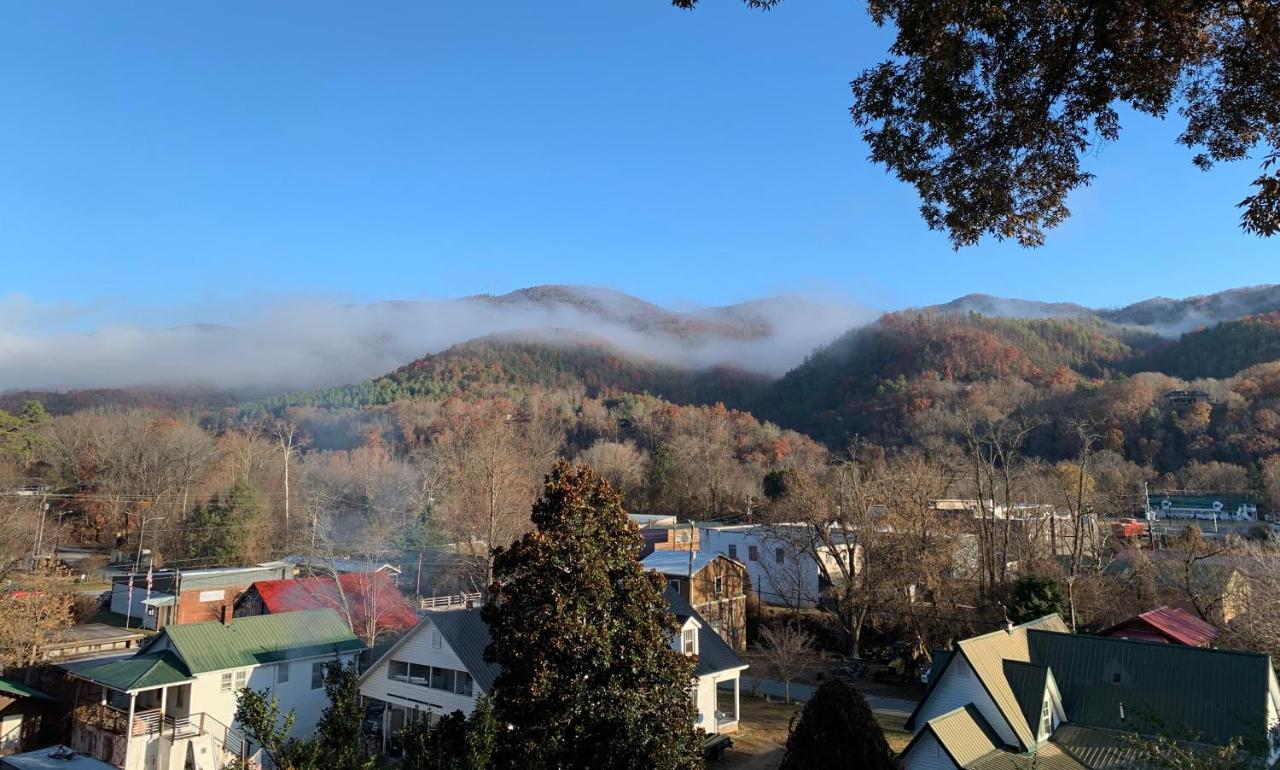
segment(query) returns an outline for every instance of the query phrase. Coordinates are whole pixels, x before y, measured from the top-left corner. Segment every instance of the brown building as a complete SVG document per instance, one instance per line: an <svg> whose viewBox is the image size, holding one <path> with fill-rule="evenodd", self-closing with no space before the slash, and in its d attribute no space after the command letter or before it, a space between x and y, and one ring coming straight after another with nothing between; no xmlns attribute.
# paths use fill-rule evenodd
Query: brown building
<svg viewBox="0 0 1280 770"><path fill-rule="evenodd" d="M700 549L700 539L698 527L691 523L679 523L676 516L629 514L629 519L636 524L644 541L641 552L642 558L656 551L686 551Z"/></svg>
<svg viewBox="0 0 1280 770"><path fill-rule="evenodd" d="M744 564L721 554L709 552L666 550L657 550L645 557L641 565L648 569L656 571L668 578L668 584L703 617L722 639L736 651L744 651L746 646L747 569Z"/></svg>
<svg viewBox="0 0 1280 770"><path fill-rule="evenodd" d="M294 565L279 562L247 567L156 571L149 576L145 573L117 578L112 584L111 611L127 617L131 621L128 626L157 630L167 625L178 625L221 620L223 608L231 608L241 594L255 582L292 578L295 573Z"/></svg>

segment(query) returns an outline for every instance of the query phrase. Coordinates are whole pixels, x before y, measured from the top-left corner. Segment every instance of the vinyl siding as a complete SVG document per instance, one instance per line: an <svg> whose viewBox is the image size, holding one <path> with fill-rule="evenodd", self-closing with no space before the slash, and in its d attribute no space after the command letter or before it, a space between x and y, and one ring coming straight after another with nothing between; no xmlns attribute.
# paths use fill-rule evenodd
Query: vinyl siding
<svg viewBox="0 0 1280 770"><path fill-rule="evenodd" d="M905 770L958 770L958 766L952 761L931 733L926 733L911 749L910 753L902 756L902 763Z"/></svg>
<svg viewBox="0 0 1280 770"><path fill-rule="evenodd" d="M996 731L1001 740L1011 745L1016 745L1016 737L1006 721L963 656L958 654L944 672L942 678L916 716L915 724L921 728L930 720L968 704L973 704Z"/></svg>
<svg viewBox="0 0 1280 770"><path fill-rule="evenodd" d="M460 711L468 716L474 708L476 699L483 694L473 672L472 697L388 678L389 663L393 660L460 671L468 670L442 636L440 650L432 647L432 637L435 630L429 618L410 632L411 636L396 649L381 659L365 677L361 687L362 695L399 706L429 711L442 715Z"/></svg>

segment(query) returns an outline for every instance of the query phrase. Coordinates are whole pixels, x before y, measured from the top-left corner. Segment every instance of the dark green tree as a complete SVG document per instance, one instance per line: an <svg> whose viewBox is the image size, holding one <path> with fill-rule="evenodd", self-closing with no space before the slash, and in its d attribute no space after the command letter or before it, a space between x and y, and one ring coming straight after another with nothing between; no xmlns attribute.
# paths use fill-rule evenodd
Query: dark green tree
<svg viewBox="0 0 1280 770"><path fill-rule="evenodd" d="M492 691L496 721L511 728L498 731L494 766L501 768L599 768L672 770L701 767L700 741L692 726L694 713L688 691L694 680L694 660L676 651L670 642L678 629L662 595L663 580L639 566L640 537L625 515L619 495L590 468L559 461L546 478L542 495L533 508L534 531L494 555L494 581L483 613L494 641L486 654L503 668Z"/></svg>
<svg viewBox="0 0 1280 770"><path fill-rule="evenodd" d="M265 755L278 770L371 770L376 763L365 748L362 732L364 710L360 701L358 671L356 663L346 666L336 660L324 666L324 688L330 704L324 711L312 741L288 737L296 721L294 712L281 713L277 699L267 690L256 691L246 688L238 693L235 719L241 730L252 743L260 747Z"/></svg>
<svg viewBox="0 0 1280 770"><path fill-rule="evenodd" d="M1007 613L1010 620L1015 623L1022 623L1055 613L1064 618L1068 618L1067 601L1057 581L1049 577L1039 576L1027 576L1018 580L1014 586L1007 607Z"/></svg>
<svg viewBox="0 0 1280 770"><path fill-rule="evenodd" d="M325 708L317 727L315 741L321 756L329 767L358 769L372 767L373 763L366 750L363 734L363 723L365 711L360 692L358 664L353 660L348 666L336 661L325 665L323 683L330 704Z"/></svg>
<svg viewBox="0 0 1280 770"><path fill-rule="evenodd" d="M852 686L837 678L823 683L808 702L789 737L780 770L845 770L850 767L865 770L896 770L900 766L863 696Z"/></svg>
<svg viewBox="0 0 1280 770"><path fill-rule="evenodd" d="M492 749L497 727L489 699L483 697L478 700L469 719L458 710L443 717L432 724L427 719L408 726L400 733L404 758L404 770L489 770L492 760Z"/></svg>
<svg viewBox="0 0 1280 770"><path fill-rule="evenodd" d="M197 505L188 517L188 531L186 543L188 557L220 563L236 563L241 561L246 549L247 524L259 516L261 509L257 491L251 483L244 479L239 479L226 494L216 496L203 505Z"/></svg>
<svg viewBox="0 0 1280 770"><path fill-rule="evenodd" d="M1191 162L1204 170L1219 162L1261 157L1261 172L1250 195L1239 202L1243 230L1267 237L1280 231L1280 77L1280 10L1274 0L1041 0L941 3L924 0L867 0L874 23L897 27L889 58L854 79L852 114L870 147L870 158L916 188L927 225L948 233L955 247L974 244L984 235L1016 239L1025 246L1041 245L1045 231L1067 218L1066 196L1093 179L1081 160L1119 138L1121 108L1163 119L1174 108L1186 122L1177 142L1196 151ZM779 0L743 0L752 7L771 8ZM698 0L671 0L677 7L693 8Z"/></svg>

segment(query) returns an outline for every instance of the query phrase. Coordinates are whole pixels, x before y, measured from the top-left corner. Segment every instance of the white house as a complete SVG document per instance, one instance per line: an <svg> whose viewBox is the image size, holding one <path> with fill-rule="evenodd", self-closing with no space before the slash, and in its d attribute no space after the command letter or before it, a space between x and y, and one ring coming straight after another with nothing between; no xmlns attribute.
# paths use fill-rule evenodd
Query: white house
<svg viewBox="0 0 1280 770"><path fill-rule="evenodd" d="M322 684L324 664L335 661L350 663L364 646L337 612L329 609L232 619L229 608L224 621L167 626L131 654L59 664L77 682L71 739L72 748L127 770L219 770L234 758L249 756L250 751L234 720L237 693L245 688L270 690L283 712L294 711L296 719L291 736L310 738L328 700Z"/></svg>
<svg viewBox="0 0 1280 770"><path fill-rule="evenodd" d="M478 698L491 690L501 668L484 660L484 653L491 641L488 627L481 618L479 609L455 609L429 613L361 676L361 692L367 704L382 707L382 731L384 752L390 746L390 739L406 725L458 711L470 715ZM698 657L696 687L690 688L696 699L698 715L695 725L708 733L732 732L737 729L740 673L748 667L676 593L668 590L666 597L682 628L672 643L674 648Z"/></svg>
<svg viewBox="0 0 1280 770"><path fill-rule="evenodd" d="M750 582L762 602L772 605L799 608L815 606L820 600L826 583L819 559L825 564L826 573L834 579L844 574L839 562L858 568L858 547L854 544L832 548L821 542L809 524L743 524L706 526L701 529L701 546L703 550L722 554L746 565Z"/></svg>
<svg viewBox="0 0 1280 770"><path fill-rule="evenodd" d="M926 694L905 726L915 734L901 756L905 770L991 770L1033 766L1072 770L1143 766L1131 735L1192 736L1209 750L1240 740L1242 749L1271 766L1280 755L1274 740L1280 723L1280 689L1268 655L1070 633L1056 614L1045 618L961 641L955 650L938 654L930 671Z"/></svg>

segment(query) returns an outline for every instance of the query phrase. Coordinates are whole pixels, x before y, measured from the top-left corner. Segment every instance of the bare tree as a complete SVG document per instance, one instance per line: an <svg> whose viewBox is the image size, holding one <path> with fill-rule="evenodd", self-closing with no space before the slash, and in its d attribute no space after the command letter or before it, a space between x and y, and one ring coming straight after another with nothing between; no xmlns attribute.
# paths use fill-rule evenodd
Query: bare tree
<svg viewBox="0 0 1280 770"><path fill-rule="evenodd" d="M764 626L761 630L762 648L769 672L783 683L785 699L787 703L791 703L790 690L790 683L803 674L811 662L814 647L812 635L792 623L780 623L775 625Z"/></svg>

